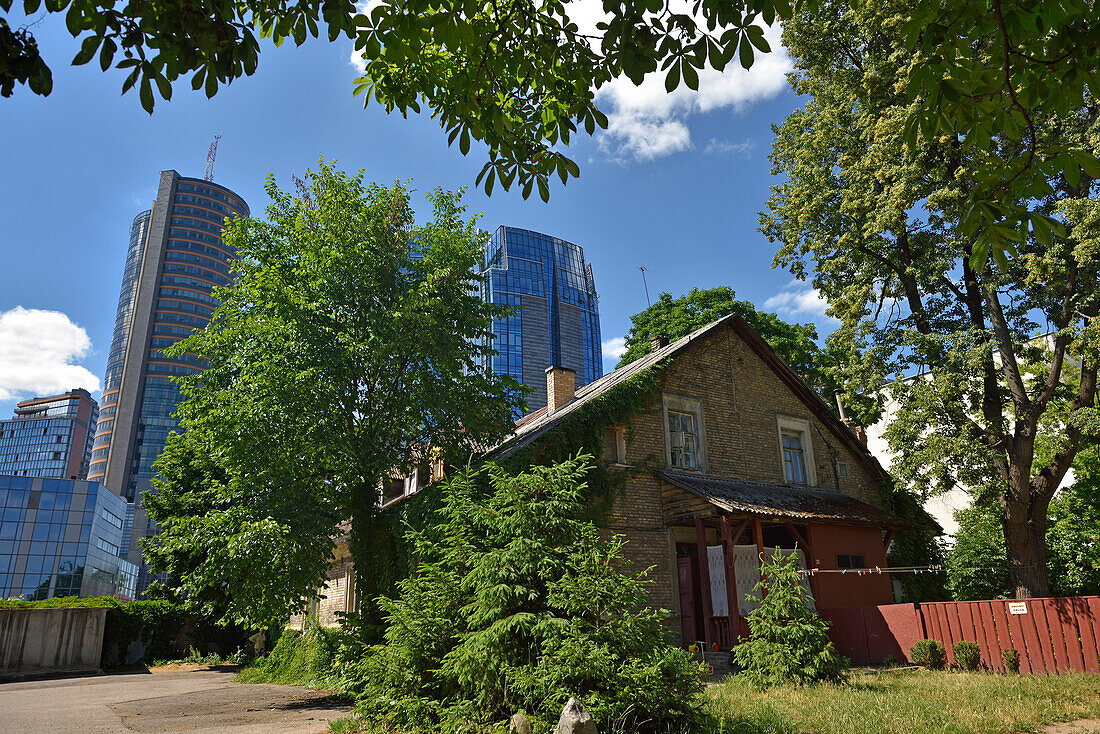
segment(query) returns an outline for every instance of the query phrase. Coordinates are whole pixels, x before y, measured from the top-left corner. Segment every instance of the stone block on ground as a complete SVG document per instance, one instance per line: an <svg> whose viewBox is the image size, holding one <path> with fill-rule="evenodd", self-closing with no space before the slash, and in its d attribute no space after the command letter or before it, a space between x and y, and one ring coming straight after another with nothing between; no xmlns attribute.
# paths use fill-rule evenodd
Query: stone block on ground
<svg viewBox="0 0 1100 734"><path fill-rule="evenodd" d="M598 734L594 720L580 701L574 698L570 698L564 708L554 734Z"/></svg>

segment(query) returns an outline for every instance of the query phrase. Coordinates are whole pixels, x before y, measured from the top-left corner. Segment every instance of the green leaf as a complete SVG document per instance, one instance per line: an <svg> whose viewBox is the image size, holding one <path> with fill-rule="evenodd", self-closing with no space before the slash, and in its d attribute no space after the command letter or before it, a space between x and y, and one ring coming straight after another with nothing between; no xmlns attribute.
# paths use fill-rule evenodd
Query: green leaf
<svg viewBox="0 0 1100 734"><path fill-rule="evenodd" d="M673 63L665 77L665 87L667 92L671 93L678 87L680 80L680 67L679 63Z"/></svg>
<svg viewBox="0 0 1100 734"><path fill-rule="evenodd" d="M739 60L742 67L747 70L751 68L754 62L754 54L751 42L747 42L747 36L742 38L739 44Z"/></svg>
<svg viewBox="0 0 1100 734"><path fill-rule="evenodd" d="M698 90L699 86L699 76L697 71L690 63L684 62L682 65L683 78L686 85L689 89Z"/></svg>
<svg viewBox="0 0 1100 734"><path fill-rule="evenodd" d="M139 95L142 107L151 115L154 107L154 99L150 82L148 77L143 76L139 86Z"/></svg>
<svg viewBox="0 0 1100 734"><path fill-rule="evenodd" d="M100 53L100 62L101 70L105 71L109 68L116 50L116 44L114 40L110 38L106 38L103 43Z"/></svg>
<svg viewBox="0 0 1100 734"><path fill-rule="evenodd" d="M84 39L80 50L73 59L72 64L77 66L86 64L92 59L99 48L101 39L97 36L90 36Z"/></svg>

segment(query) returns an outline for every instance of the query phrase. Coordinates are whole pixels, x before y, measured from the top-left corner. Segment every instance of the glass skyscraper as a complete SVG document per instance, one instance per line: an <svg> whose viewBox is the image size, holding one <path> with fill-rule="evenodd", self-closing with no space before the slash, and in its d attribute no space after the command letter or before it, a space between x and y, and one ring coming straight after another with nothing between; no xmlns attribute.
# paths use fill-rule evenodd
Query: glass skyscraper
<svg viewBox="0 0 1100 734"><path fill-rule="evenodd" d="M188 336L193 329L205 327L219 302L213 295L214 288L231 284L230 264L237 254L221 237L226 217L249 216L249 208L242 198L228 188L206 180L182 177L174 171L162 171L157 198L150 210L139 214L132 223L111 348L108 358L99 422L93 447L88 478L100 482L135 504L151 486L153 464L178 422L172 416L182 398L178 387L170 378L202 371L204 364L192 356L166 357L160 350ZM126 518L134 539L154 534L139 506L131 505L132 518ZM140 564L140 547L127 536L122 545L132 563Z"/></svg>
<svg viewBox="0 0 1100 734"><path fill-rule="evenodd" d="M136 589L136 567L120 557L126 501L96 482L5 476L0 476L0 598L20 597L37 600L65 596L117 596L133 599Z"/></svg>
<svg viewBox="0 0 1100 734"><path fill-rule="evenodd" d="M533 390L527 399L528 411L534 411L547 405L545 370L553 365L574 370L576 388L602 377L601 336L597 295L591 266L586 264L582 247L552 236L519 228L500 226L487 244L481 277L482 297L488 302L519 307L518 314L495 320L493 326L495 355L485 367L493 372L512 376Z"/></svg>
<svg viewBox="0 0 1100 734"><path fill-rule="evenodd" d="M89 460L99 412L98 405L87 390L78 388L60 395L35 398L18 403L13 420L0 421L0 474L28 477L46 477L72 479L85 479L89 470Z"/></svg>

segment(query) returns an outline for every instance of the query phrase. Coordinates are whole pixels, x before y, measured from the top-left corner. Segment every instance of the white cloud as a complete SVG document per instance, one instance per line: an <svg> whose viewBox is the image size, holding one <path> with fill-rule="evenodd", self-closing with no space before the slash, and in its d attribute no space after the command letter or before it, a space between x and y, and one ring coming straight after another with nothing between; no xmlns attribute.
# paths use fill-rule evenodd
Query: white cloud
<svg viewBox="0 0 1100 734"><path fill-rule="evenodd" d="M744 159L748 159L755 148L755 141L747 140L737 143L711 138L703 152L708 155L721 154L730 155Z"/></svg>
<svg viewBox="0 0 1100 734"><path fill-rule="evenodd" d="M606 359L620 360L626 351L625 337L616 337L602 342L602 356Z"/></svg>
<svg viewBox="0 0 1100 734"><path fill-rule="evenodd" d="M783 316L792 317L804 315L819 319L827 317L826 312L828 304L816 288L802 281L793 280L783 290L767 299L764 303L764 308L772 310Z"/></svg>
<svg viewBox="0 0 1100 734"><path fill-rule="evenodd" d="M765 36L773 51L766 54L757 53L752 69L745 71L735 59L721 72L708 68L699 73L699 88L696 92L682 85L671 93L666 92L664 84L665 72L649 73L641 85L636 86L626 77L616 78L599 90L597 101L608 111L609 127L601 143L605 150L617 156L645 160L694 148L687 122L692 116L723 109L739 112L758 102L774 97L787 87L786 75L793 67L790 57L780 43L781 30L777 24L765 29Z"/></svg>
<svg viewBox="0 0 1100 734"><path fill-rule="evenodd" d="M66 313L17 307L0 314L0 400L10 401L27 396L60 393L80 386L92 392L99 391L100 380L84 367L73 363L87 355L91 348L91 342L85 330L70 320Z"/></svg>

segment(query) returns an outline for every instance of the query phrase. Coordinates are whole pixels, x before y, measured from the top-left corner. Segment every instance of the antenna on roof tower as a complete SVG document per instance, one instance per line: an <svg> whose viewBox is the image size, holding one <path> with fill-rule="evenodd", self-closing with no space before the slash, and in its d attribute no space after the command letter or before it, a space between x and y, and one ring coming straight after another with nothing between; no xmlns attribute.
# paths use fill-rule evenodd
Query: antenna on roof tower
<svg viewBox="0 0 1100 734"><path fill-rule="evenodd" d="M640 266L643 282L643 287L644 287L647 299L647 303L650 308L652 305L648 291L648 287L646 281L645 272L646 274L646 269L644 266Z"/></svg>
<svg viewBox="0 0 1100 734"><path fill-rule="evenodd" d="M218 144L222 135L218 132L214 137L213 141L209 147L205 172L204 179L212 182L213 178L214 166Z"/></svg>

